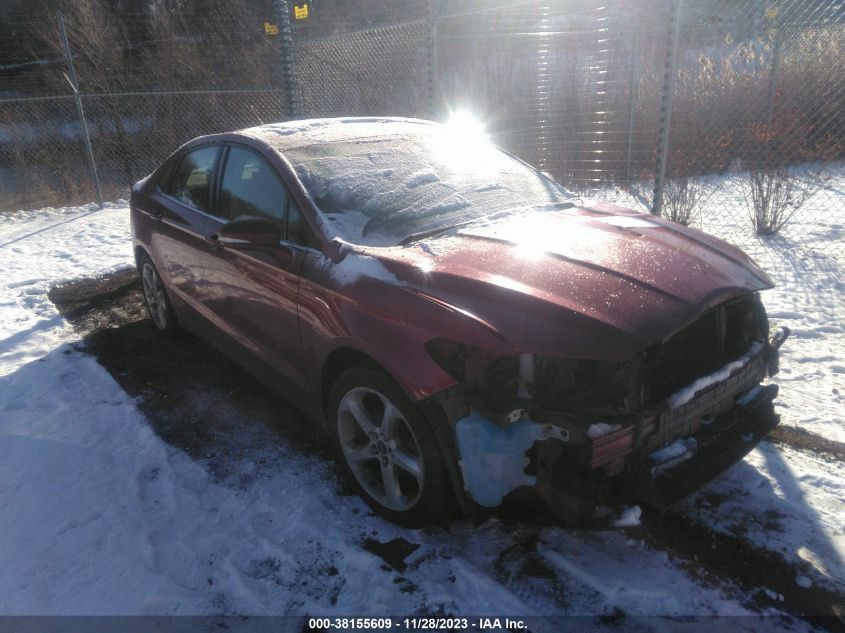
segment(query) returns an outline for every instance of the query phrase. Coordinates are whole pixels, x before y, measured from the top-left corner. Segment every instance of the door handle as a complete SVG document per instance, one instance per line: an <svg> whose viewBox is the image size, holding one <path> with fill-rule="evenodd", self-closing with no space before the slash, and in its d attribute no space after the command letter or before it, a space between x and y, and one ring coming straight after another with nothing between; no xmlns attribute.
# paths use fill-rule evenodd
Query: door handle
<svg viewBox="0 0 845 633"><path fill-rule="evenodd" d="M219 240L219 236L216 234L212 234L203 238L206 244L210 250L218 250L221 246Z"/></svg>
<svg viewBox="0 0 845 633"><path fill-rule="evenodd" d="M159 211L154 211L150 213L151 220L152 219L156 221L159 221L163 219L163 213Z"/></svg>

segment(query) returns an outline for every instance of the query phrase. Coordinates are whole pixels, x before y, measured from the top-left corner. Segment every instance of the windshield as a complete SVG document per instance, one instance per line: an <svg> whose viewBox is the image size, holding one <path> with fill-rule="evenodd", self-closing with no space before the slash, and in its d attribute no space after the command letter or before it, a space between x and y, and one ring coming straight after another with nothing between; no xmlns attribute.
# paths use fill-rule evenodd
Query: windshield
<svg viewBox="0 0 845 633"><path fill-rule="evenodd" d="M317 144L287 150L285 154L332 230L345 241L370 246L388 246L484 218L497 217L560 204L570 199L571 194L543 175L486 142L450 135L447 130L434 127L418 133L362 138Z"/></svg>

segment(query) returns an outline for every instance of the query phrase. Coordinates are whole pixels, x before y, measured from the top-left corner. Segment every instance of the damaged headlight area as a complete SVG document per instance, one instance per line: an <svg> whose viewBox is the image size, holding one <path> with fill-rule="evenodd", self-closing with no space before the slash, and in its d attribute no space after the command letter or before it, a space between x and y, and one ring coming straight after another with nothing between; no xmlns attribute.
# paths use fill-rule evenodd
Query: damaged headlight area
<svg viewBox="0 0 845 633"><path fill-rule="evenodd" d="M717 305L624 362L496 352L441 338L430 341L425 347L433 360L459 384L437 397L453 427L466 492L480 506L494 507L517 488L529 488L562 514L589 513L591 508L614 499L639 500L661 508L687 494L740 458L778 422L772 404L777 386L760 387L761 380L777 372L778 349L788 335L788 330L778 331L769 341L768 320L758 295L747 295ZM681 466L654 468L653 454L675 442L692 444L694 437L699 450Z"/></svg>
<svg viewBox="0 0 845 633"><path fill-rule="evenodd" d="M638 358L628 362L621 362L558 358L535 354L501 355L465 344L445 339L435 339L426 344L427 351L439 366L468 390L478 406L493 416L506 414L513 410L515 404L521 404L528 411L567 411L574 414L599 415L612 415L634 409L642 403L638 376L641 372L642 360Z"/></svg>
<svg viewBox="0 0 845 633"><path fill-rule="evenodd" d="M573 508L574 499L563 499L560 492L573 486L579 492L605 487L602 480L619 472L633 447L635 418L630 414L640 406L640 358L627 363L581 359L563 359L533 354L503 355L447 339L435 339L426 346L430 355L460 386L441 397L452 415L465 489L476 503L485 507L497 507L506 495L517 488L527 486L553 494L559 507Z"/></svg>

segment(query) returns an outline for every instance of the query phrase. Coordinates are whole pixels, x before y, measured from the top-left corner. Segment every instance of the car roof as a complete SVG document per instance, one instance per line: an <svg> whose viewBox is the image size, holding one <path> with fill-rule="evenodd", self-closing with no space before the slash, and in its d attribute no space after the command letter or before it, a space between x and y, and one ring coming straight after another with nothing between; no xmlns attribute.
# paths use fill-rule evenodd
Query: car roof
<svg viewBox="0 0 845 633"><path fill-rule="evenodd" d="M240 130L234 133L261 140L280 152L293 148L325 143L347 141L360 138L364 138L417 135L429 128L439 127L440 124L427 120L395 117L345 117L296 120L287 122L267 124Z"/></svg>

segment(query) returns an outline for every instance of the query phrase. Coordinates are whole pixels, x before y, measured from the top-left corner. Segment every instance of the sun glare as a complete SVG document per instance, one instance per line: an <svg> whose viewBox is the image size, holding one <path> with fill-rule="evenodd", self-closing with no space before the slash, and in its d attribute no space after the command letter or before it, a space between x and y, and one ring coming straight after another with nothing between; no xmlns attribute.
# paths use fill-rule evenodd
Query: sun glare
<svg viewBox="0 0 845 633"><path fill-rule="evenodd" d="M481 120L473 114L467 110L461 110L452 112L446 123L452 133L466 141L471 142L479 142L486 141L486 136L485 127Z"/></svg>
<svg viewBox="0 0 845 633"><path fill-rule="evenodd" d="M443 133L435 135L432 142L432 150L437 160L453 169L455 173L471 172L476 175L495 170L495 163L498 157L491 149L483 122L471 112L462 109L453 111L448 118L443 128Z"/></svg>

